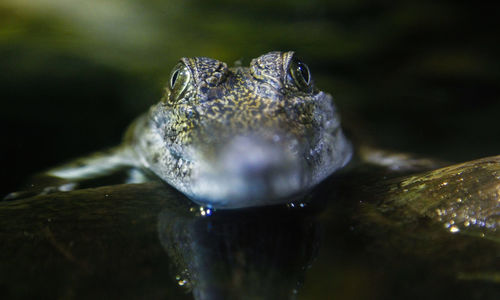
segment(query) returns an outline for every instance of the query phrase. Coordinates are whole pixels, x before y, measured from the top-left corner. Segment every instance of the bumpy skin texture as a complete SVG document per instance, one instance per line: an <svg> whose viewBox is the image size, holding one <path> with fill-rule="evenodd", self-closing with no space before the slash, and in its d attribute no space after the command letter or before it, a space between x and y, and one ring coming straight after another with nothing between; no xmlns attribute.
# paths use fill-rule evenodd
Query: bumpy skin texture
<svg viewBox="0 0 500 300"><path fill-rule="evenodd" d="M293 52L271 52L252 60L248 68L240 67L228 68L225 63L213 59L201 57L181 59L181 66L190 79L181 94L169 85L161 102L151 108L147 114L139 118L129 130L126 143L130 145L137 160L145 167L198 203L218 208L236 208L281 203L309 189L349 161L352 151L341 130L339 118L330 95L317 90L311 83L301 86L291 74L290 67L297 67Z"/></svg>

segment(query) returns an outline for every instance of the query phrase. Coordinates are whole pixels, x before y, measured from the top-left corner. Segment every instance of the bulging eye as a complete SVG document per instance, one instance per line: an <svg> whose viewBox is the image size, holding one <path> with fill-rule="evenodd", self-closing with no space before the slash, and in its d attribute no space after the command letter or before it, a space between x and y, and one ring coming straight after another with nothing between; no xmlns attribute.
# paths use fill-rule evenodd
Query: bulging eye
<svg viewBox="0 0 500 300"><path fill-rule="evenodd" d="M179 99L183 94L187 88L188 84L191 79L191 73L186 65L182 63L178 63L171 73L170 82L170 90L171 92L170 97L170 101L175 101Z"/></svg>
<svg viewBox="0 0 500 300"><path fill-rule="evenodd" d="M311 77L309 69L307 65L298 59L294 57L291 61L289 65L289 73L292 79L294 84L301 90L306 91L311 91Z"/></svg>

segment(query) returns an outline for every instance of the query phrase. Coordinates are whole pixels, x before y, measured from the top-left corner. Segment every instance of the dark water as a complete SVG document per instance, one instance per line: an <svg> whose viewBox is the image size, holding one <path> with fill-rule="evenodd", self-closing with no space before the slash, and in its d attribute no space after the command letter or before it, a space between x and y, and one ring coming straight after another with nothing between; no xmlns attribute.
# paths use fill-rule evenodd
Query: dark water
<svg viewBox="0 0 500 300"><path fill-rule="evenodd" d="M415 219L397 220L402 211L387 213L370 211L369 207L378 203L370 192L342 192L354 179L345 180L339 192L339 177L333 177L303 200L284 206L228 211L217 211L197 206L171 188L159 182L135 185L116 185L0 203L0 237L2 244L0 255L0 295L2 299L48 298L71 299L105 298L128 299L328 299L497 299L500 292L498 280L498 236L495 231L484 229L489 239L465 231L454 235L439 223L422 216Z"/></svg>
<svg viewBox="0 0 500 300"><path fill-rule="evenodd" d="M333 94L349 134L354 140L452 161L464 161L497 154L500 146L498 119L500 108L499 5L450 1L330 1L182 1L94 1L78 6L59 1L46 1L44 5L22 1L7 0L0 4L0 72L2 146L0 150L0 197L16 189L32 173L77 156L119 143L126 124L160 98L163 86L179 56L209 56L229 63L241 59L243 63L270 50L295 50L310 67L318 87ZM135 186L116 186L0 203L0 298L114 298L221 299L223 294L230 299L289 298L312 299L500 299L498 239L485 239L469 233L452 234L441 225L424 217L407 223L394 220L394 214L366 214L366 204L378 206L372 194L361 192L362 179L352 175L340 185L333 179L309 197L306 207L280 207L233 212L216 211L202 217L200 209L173 190L158 183Z"/></svg>

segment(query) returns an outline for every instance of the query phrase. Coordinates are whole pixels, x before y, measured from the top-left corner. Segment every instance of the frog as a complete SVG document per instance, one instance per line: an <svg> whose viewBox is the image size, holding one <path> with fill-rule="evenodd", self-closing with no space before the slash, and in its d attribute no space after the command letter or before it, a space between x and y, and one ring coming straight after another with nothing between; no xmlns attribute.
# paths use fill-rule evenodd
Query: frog
<svg viewBox="0 0 500 300"><path fill-rule="evenodd" d="M251 60L248 67L237 65L230 67L225 63L215 59L204 57L181 58L171 73L170 79L159 102L134 121L125 133L122 144L110 150L91 155L46 171L43 175L57 183L44 188L44 192L75 190L79 182L110 174L121 168L129 167L131 171L127 182L143 182L152 174L179 191L198 204L216 208L234 209L285 203L304 194L350 161L353 153L352 145L345 136L341 127L340 117L331 95L317 88L308 66L297 57L293 51L273 51Z"/></svg>
<svg viewBox="0 0 500 300"><path fill-rule="evenodd" d="M173 69L160 101L133 122L125 132L122 144L106 151L101 151L48 170L40 174L28 190L12 193L5 198L13 199L57 192L68 192L86 187L85 182L125 171L124 183L142 183L158 179L174 188L198 205L215 209L236 209L277 205L293 205L301 201L323 181L339 190L355 192L368 189L370 195L378 195L377 208L386 211L399 207L397 215L416 211L447 226L452 230L461 230L455 225L477 223L480 228L487 227L495 230L499 225L500 155L455 165L433 159L379 149L364 143L353 143L344 133L339 112L331 95L317 88L309 68L293 51L273 51L252 59L247 68L237 64L233 67L215 59L204 57L181 58Z"/></svg>
<svg viewBox="0 0 500 300"><path fill-rule="evenodd" d="M83 157L41 173L32 191L15 192L6 197L11 200L39 194L22 205L4 206L4 215L23 210L30 216L26 222L31 229L32 216L52 222L53 217L73 221L75 208L79 217L112 227L114 235L119 219L135 226L136 219L130 217L146 208L160 211L158 221L159 240L179 271L175 279L179 286L191 286L194 296L221 290L211 288L220 285L229 293L249 294L240 280L228 284L227 274L238 274L238 278L250 278L258 284L250 292L269 291L258 287L272 285L279 292L297 292L297 284L317 252L316 218L326 220L331 237L337 237L338 224L344 224L346 234L354 233L363 240L370 241L363 255L375 250L393 257L417 257L418 263L437 264L459 279L498 282L498 272L493 265L498 250L500 217L500 155L454 164L392 151L387 151L361 143L355 143L353 137L344 134L339 113L331 95L316 88L308 66L291 51L283 52L274 51L253 59L247 68L239 65L229 68L226 63L206 57L182 58L174 68L160 101L135 120L126 131L121 145ZM85 182L122 172L127 173L123 185L85 189ZM52 226L70 234L72 242L81 232L72 230L85 227ZM172 195L169 185L193 201ZM336 248L323 253L338 253L338 243L327 243ZM218 269L222 265L227 272L213 272L214 260ZM279 277L280 266L285 266L286 278ZM284 265L276 256L287 252ZM221 244L228 255L211 256L220 252ZM115 205L121 205L122 214L115 215ZM329 209L320 205L323 200L328 202ZM269 260L278 268L268 269ZM377 252L374 261L383 261ZM45 204L49 211L49 219L45 214ZM15 223L3 218L7 225ZM296 268L289 267L295 260Z"/></svg>

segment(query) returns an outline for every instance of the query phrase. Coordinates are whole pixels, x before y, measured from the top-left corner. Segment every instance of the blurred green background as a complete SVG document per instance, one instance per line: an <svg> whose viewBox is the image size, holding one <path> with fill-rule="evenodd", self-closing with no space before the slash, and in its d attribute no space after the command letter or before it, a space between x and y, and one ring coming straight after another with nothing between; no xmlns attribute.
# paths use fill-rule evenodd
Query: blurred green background
<svg viewBox="0 0 500 300"><path fill-rule="evenodd" d="M500 45L499 41L500 5L452 1L303 1L206 1L56 0L1 0L0 5L0 73L2 146L0 151L2 184L0 194L12 191L30 174L77 156L119 143L123 132L129 122L159 99L171 69L181 56L208 56L231 63L240 59L246 64L252 58L272 50L295 50L310 67L318 86L334 95L345 125L354 136L387 148L418 153L452 161L461 161L500 153L500 113Z"/></svg>

